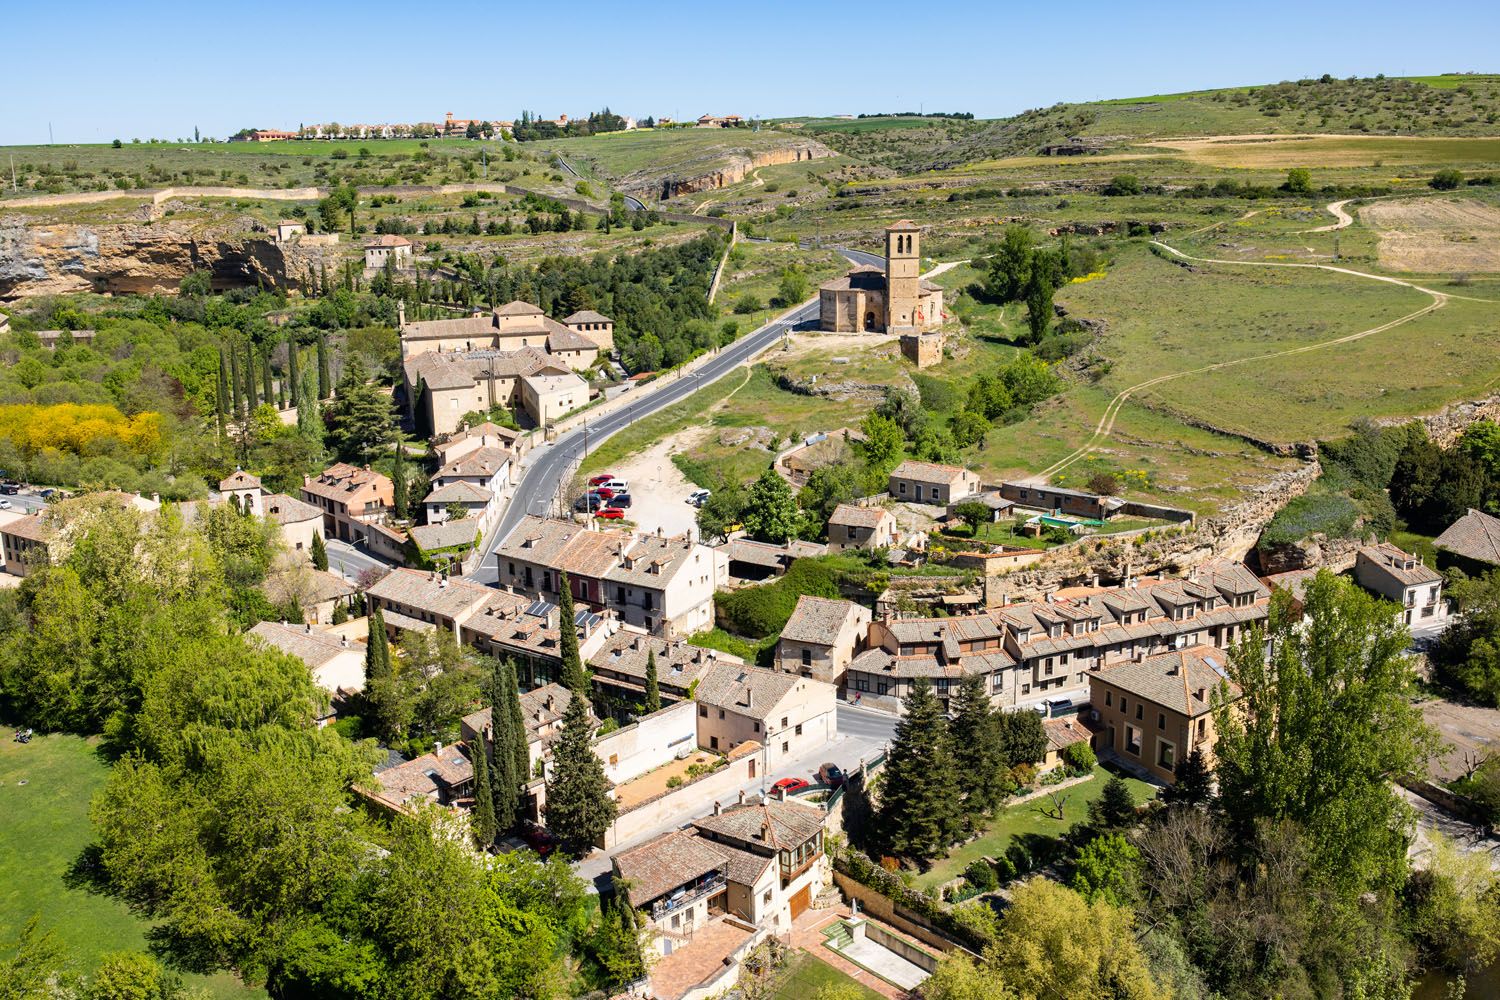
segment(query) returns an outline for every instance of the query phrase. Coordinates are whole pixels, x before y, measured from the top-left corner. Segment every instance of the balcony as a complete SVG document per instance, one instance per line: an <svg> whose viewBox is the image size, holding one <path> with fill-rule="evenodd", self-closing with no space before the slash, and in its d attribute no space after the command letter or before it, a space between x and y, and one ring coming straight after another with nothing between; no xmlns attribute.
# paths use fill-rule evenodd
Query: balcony
<svg viewBox="0 0 1500 1000"><path fill-rule="evenodd" d="M674 891L670 896L655 901L651 908L651 919L657 919L688 906L727 887L727 873L723 871L716 871L691 884Z"/></svg>

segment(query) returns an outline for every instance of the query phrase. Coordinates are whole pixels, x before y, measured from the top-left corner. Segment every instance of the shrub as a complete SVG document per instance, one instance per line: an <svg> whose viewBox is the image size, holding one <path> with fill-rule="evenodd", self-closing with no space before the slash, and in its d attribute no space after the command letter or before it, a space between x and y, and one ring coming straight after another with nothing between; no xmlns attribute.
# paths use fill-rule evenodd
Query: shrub
<svg viewBox="0 0 1500 1000"><path fill-rule="evenodd" d="M754 295L746 293L739 296L735 301L733 311L738 314L749 314L759 311L764 308L763 303Z"/></svg>
<svg viewBox="0 0 1500 1000"><path fill-rule="evenodd" d="M1141 185L1139 179L1133 175L1123 174L1115 176L1103 190L1103 194L1110 196L1137 195L1141 193Z"/></svg>
<svg viewBox="0 0 1500 1000"><path fill-rule="evenodd" d="M668 789L675 789L681 787L683 783L683 777L674 775L668 778L665 784Z"/></svg>
<svg viewBox="0 0 1500 1000"><path fill-rule="evenodd" d="M1014 864L1009 857L1003 855L993 859L993 870L998 884L1008 883L1017 877L1017 872Z"/></svg>
<svg viewBox="0 0 1500 1000"><path fill-rule="evenodd" d="M964 875L965 880L979 892L986 892L995 890L999 886L995 871L985 859L976 859L965 868Z"/></svg>
<svg viewBox="0 0 1500 1000"><path fill-rule="evenodd" d="M1018 787L1024 788L1031 785L1036 781L1037 769L1032 763L1020 763L1010 769L1009 775Z"/></svg>
<svg viewBox="0 0 1500 1000"><path fill-rule="evenodd" d="M795 562L784 576L772 583L719 594L716 598L719 619L727 630L738 635L754 638L763 638L780 632L793 612L799 596L806 594L836 599L840 594L833 571L824 561L817 559L802 559Z"/></svg>
<svg viewBox="0 0 1500 1000"><path fill-rule="evenodd" d="M1445 168L1437 171L1428 183L1433 189L1446 191L1456 189L1464 183L1464 176L1461 171L1454 168Z"/></svg>
<svg viewBox="0 0 1500 1000"><path fill-rule="evenodd" d="M1063 749L1061 756L1068 767L1075 772L1084 772L1091 771L1097 762L1096 754L1087 742L1080 742L1068 746Z"/></svg>
<svg viewBox="0 0 1500 1000"><path fill-rule="evenodd" d="M1086 483L1089 491L1098 494L1108 496L1114 495L1119 490L1118 481L1112 473L1101 471L1093 474Z"/></svg>
<svg viewBox="0 0 1500 1000"><path fill-rule="evenodd" d="M1013 843L1006 851L1006 858L1017 876L1025 875L1033 869L1033 858L1025 846L1019 843Z"/></svg>
<svg viewBox="0 0 1500 1000"><path fill-rule="evenodd" d="M1321 533L1330 539L1350 537L1359 513L1355 503L1345 494L1324 492L1309 492L1293 500L1278 512L1262 534L1259 544L1262 548L1294 543L1315 533Z"/></svg>

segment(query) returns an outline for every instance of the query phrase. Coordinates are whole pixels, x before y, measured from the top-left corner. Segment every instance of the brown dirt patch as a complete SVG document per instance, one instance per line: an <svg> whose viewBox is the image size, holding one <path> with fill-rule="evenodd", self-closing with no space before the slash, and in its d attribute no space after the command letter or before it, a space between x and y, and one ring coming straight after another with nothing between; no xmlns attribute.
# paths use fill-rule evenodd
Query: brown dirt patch
<svg viewBox="0 0 1500 1000"><path fill-rule="evenodd" d="M1359 215L1364 224L1379 234L1379 260L1382 266L1398 270L1427 273L1500 272L1500 208L1471 199L1436 199L1426 198L1372 203L1360 209Z"/></svg>

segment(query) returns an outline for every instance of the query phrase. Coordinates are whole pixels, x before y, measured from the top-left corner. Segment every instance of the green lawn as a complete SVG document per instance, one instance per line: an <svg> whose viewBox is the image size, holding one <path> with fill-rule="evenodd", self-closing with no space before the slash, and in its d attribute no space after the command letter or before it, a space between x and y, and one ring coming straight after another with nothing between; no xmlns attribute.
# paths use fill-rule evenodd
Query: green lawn
<svg viewBox="0 0 1500 1000"><path fill-rule="evenodd" d="M781 974L776 991L770 995L770 1000L807 1000L815 995L820 989L837 987L847 992L851 1000L882 1000L881 994L864 986L849 976L805 951L794 952L786 968Z"/></svg>
<svg viewBox="0 0 1500 1000"><path fill-rule="evenodd" d="M85 879L72 877L69 872L93 838L87 812L91 797L105 784L109 766L95 754L93 742L63 735L37 736L26 746L12 742L13 728L0 725L0 846L0 954L10 947L21 927L33 916L40 917L42 927L54 933L76 972L89 975L105 953L146 950L148 923L133 914L125 904L90 887ZM210 976L187 975L188 984L209 990L214 997L249 1000L266 994L244 987L229 973Z"/></svg>
<svg viewBox="0 0 1500 1000"><path fill-rule="evenodd" d="M1043 809L1052 809L1051 798L1047 796L1001 810L982 837L954 850L944 859L916 879L918 888L928 889L957 877L970 862L982 856L994 857L1003 854L1016 838L1030 836L1058 837L1075 823L1086 818L1088 804L1101 794L1110 774L1102 767L1096 766L1094 776L1061 792L1066 798L1063 821L1059 821L1044 814ZM1156 794L1156 787L1133 777L1124 777L1137 803L1145 802Z"/></svg>

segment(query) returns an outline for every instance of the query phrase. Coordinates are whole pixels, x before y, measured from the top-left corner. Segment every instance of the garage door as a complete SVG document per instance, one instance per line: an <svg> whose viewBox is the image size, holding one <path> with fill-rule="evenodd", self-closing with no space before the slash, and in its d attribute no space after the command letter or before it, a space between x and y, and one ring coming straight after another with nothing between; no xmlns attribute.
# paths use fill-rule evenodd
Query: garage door
<svg viewBox="0 0 1500 1000"><path fill-rule="evenodd" d="M791 915L794 920L810 907L811 886L805 886L791 897L790 908Z"/></svg>

